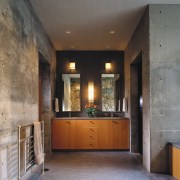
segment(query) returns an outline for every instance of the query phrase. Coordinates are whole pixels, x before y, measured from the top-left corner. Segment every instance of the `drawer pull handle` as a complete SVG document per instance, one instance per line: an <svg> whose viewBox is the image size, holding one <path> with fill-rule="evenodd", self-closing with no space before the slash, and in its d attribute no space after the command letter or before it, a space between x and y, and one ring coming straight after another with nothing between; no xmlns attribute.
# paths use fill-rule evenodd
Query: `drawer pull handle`
<svg viewBox="0 0 180 180"><path fill-rule="evenodd" d="M118 124L118 122L117 121L113 121L113 123Z"/></svg>
<svg viewBox="0 0 180 180"><path fill-rule="evenodd" d="M93 124L95 123L93 121L89 121Z"/></svg>
<svg viewBox="0 0 180 180"><path fill-rule="evenodd" d="M95 139L91 136L90 137L91 139Z"/></svg>
<svg viewBox="0 0 180 180"><path fill-rule="evenodd" d="M94 132L94 130L90 128L90 131Z"/></svg>

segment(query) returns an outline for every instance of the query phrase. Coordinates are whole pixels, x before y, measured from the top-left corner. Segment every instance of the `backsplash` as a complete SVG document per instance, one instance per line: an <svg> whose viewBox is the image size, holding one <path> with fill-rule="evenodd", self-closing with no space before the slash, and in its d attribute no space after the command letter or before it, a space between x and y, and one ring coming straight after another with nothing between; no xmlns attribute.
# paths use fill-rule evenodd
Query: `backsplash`
<svg viewBox="0 0 180 180"><path fill-rule="evenodd" d="M86 116L85 106L88 101L88 82L94 82L94 102L98 107L98 111L97 116L111 116L111 112L103 112L103 108L107 108L102 106L102 98L106 97L102 97L101 76L103 74L120 74L120 80L118 83L119 89L120 89L118 98L110 92L110 96L111 102L107 107L113 107L112 102L122 100L124 96L124 51L57 51L57 70L56 93L55 97L59 99L59 106L60 112L56 113L56 117L66 117L70 116L75 117L81 117ZM80 82L81 86L80 93L80 103L81 105L80 112L62 112L62 105L63 95L62 97L63 92L62 87L63 87L62 78L62 74L80 74ZM106 73L105 69L105 62L111 62L112 69ZM69 70L69 62L75 62L76 66L76 70ZM71 99L75 104L79 98L75 92ZM117 112L112 114L114 116L120 116L125 113ZM105 91L111 91L113 87ZM112 86L112 82L106 82L105 84L110 83Z"/></svg>

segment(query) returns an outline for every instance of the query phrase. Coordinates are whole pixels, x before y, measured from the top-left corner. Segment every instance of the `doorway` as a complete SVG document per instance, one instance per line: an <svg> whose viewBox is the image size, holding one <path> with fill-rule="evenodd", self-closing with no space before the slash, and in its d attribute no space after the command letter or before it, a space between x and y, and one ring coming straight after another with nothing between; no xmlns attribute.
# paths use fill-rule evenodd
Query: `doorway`
<svg viewBox="0 0 180 180"><path fill-rule="evenodd" d="M130 68L131 78L130 82L131 106L131 151L135 153L138 153L143 154L143 111L143 106L142 87L142 53L140 53L131 64Z"/></svg>
<svg viewBox="0 0 180 180"><path fill-rule="evenodd" d="M39 104L39 111L38 113L39 117L39 121L44 121L45 129L45 135L44 133L45 139L44 137L45 143L45 152L47 152L50 150L50 146L49 143L51 140L50 129L49 131L51 124L51 91L50 74L50 65L46 59L39 53L39 91L39 100L38 98Z"/></svg>
<svg viewBox="0 0 180 180"><path fill-rule="evenodd" d="M42 119L43 113L47 112L47 110L50 110L51 106L51 93L50 76L50 65L40 53L39 54L39 119L40 121L44 119Z"/></svg>

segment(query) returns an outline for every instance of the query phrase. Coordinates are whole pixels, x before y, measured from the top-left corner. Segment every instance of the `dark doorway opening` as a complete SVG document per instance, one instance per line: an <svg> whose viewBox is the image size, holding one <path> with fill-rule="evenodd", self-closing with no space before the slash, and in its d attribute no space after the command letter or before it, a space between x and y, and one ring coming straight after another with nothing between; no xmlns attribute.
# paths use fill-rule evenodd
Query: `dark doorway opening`
<svg viewBox="0 0 180 180"><path fill-rule="evenodd" d="M133 152L142 154L143 152L143 106L142 87L142 53L140 53L131 64L131 101L131 151Z"/></svg>
<svg viewBox="0 0 180 180"><path fill-rule="evenodd" d="M138 68L138 133L139 147L139 151L142 155L143 151L143 120L142 122L143 118L142 120L143 116L142 118L143 105L142 90L142 61L141 61L137 64Z"/></svg>
<svg viewBox="0 0 180 180"><path fill-rule="evenodd" d="M43 113L44 113L49 109L50 109L51 96L50 91L50 65L40 53L39 54L39 89L38 87L39 91L39 121L42 121Z"/></svg>

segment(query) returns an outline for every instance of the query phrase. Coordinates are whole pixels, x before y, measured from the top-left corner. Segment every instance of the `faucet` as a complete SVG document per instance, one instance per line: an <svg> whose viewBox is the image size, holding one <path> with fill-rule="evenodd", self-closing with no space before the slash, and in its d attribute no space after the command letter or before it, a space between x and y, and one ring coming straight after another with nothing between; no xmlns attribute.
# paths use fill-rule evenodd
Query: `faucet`
<svg viewBox="0 0 180 180"><path fill-rule="evenodd" d="M113 112L111 112L111 117L113 117Z"/></svg>
<svg viewBox="0 0 180 180"><path fill-rule="evenodd" d="M71 117L71 112L69 110L69 117Z"/></svg>

